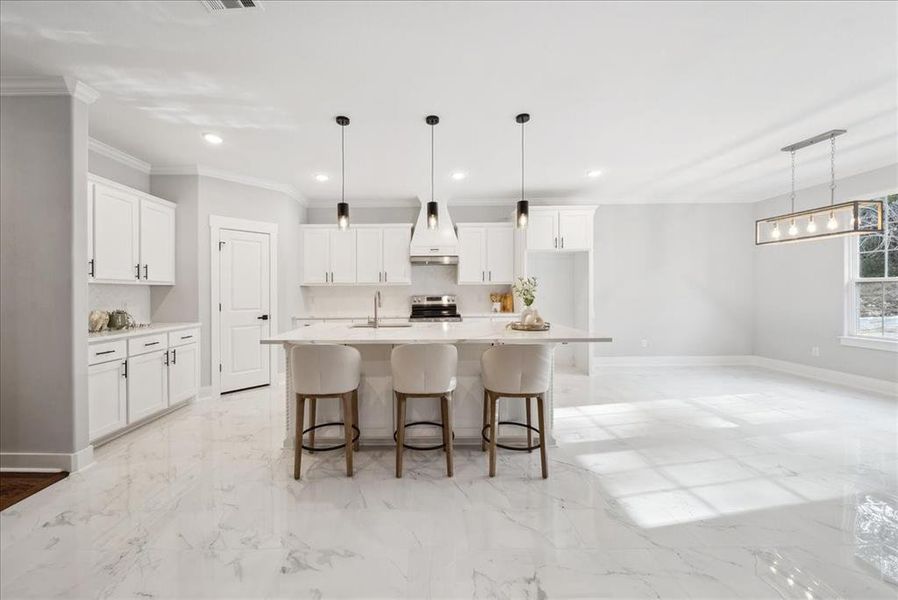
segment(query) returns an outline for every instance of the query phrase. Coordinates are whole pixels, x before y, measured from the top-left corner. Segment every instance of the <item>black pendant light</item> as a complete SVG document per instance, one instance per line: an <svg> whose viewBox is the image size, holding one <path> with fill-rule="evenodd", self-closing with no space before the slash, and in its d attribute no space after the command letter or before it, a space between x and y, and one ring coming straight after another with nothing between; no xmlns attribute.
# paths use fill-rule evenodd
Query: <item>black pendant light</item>
<svg viewBox="0 0 898 600"><path fill-rule="evenodd" d="M349 205L345 200L345 127L349 125L350 119L345 116L336 116L336 123L341 126L341 200L337 205L337 224L340 230L344 230L348 229L350 221L349 210Z"/></svg>
<svg viewBox="0 0 898 600"><path fill-rule="evenodd" d="M517 202L516 217L516 224L517 228L522 229L527 227L529 218L529 202L524 199L524 124L530 120L530 115L526 113L522 113L515 116L515 121L521 125L521 199Z"/></svg>
<svg viewBox="0 0 898 600"><path fill-rule="evenodd" d="M434 199L434 128L439 122L439 117L435 115L428 115L425 120L427 124L431 126L431 199L427 204L427 225L429 229L436 229L438 225L438 204Z"/></svg>

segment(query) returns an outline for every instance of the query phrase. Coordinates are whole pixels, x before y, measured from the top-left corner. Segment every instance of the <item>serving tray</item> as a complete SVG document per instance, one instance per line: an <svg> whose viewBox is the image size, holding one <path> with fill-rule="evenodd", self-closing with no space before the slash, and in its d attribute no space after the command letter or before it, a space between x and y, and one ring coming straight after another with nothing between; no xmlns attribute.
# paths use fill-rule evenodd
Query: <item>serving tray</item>
<svg viewBox="0 0 898 600"><path fill-rule="evenodd" d="M520 331L548 331L550 328L550 322L545 322L539 325L529 324L525 324L519 321L508 323L507 328Z"/></svg>

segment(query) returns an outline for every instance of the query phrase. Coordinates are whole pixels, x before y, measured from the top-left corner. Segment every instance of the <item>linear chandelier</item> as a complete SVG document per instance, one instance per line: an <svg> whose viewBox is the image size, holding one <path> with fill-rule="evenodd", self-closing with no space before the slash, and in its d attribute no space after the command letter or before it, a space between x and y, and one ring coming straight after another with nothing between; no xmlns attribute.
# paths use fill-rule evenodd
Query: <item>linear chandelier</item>
<svg viewBox="0 0 898 600"><path fill-rule="evenodd" d="M835 129L784 147L781 151L790 153L792 178L790 200L792 210L788 213L762 219L756 221L756 245L764 245L788 243L831 237L882 232L883 226L883 203L877 200L857 200L835 204L835 137L847 133L845 129ZM830 140L831 176L829 205L802 211L795 211L795 155L796 151L826 140Z"/></svg>

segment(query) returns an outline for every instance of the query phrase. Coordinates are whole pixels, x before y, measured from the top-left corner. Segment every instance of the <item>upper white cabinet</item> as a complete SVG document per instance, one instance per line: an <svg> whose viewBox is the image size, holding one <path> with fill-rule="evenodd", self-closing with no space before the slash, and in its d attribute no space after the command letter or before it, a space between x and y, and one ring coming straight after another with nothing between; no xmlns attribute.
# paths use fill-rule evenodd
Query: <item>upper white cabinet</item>
<svg viewBox="0 0 898 600"><path fill-rule="evenodd" d="M409 249L411 234L411 224L395 225L365 225L353 226L344 231L330 225L309 225L302 228L303 266L302 285L331 285L336 284L391 285L409 284L411 280Z"/></svg>
<svg viewBox="0 0 898 600"><path fill-rule="evenodd" d="M527 242L527 250L572 251L588 250L592 248L593 242L592 237L594 208L587 209L572 207L530 207L529 217L526 236Z"/></svg>
<svg viewBox="0 0 898 600"><path fill-rule="evenodd" d="M514 279L514 229L511 223L490 223L486 224L458 224L457 228L459 244L458 284L512 284Z"/></svg>
<svg viewBox="0 0 898 600"><path fill-rule="evenodd" d="M175 278L175 204L166 201L116 183L91 175L88 182L88 267L90 280L99 283L132 283L172 285Z"/></svg>

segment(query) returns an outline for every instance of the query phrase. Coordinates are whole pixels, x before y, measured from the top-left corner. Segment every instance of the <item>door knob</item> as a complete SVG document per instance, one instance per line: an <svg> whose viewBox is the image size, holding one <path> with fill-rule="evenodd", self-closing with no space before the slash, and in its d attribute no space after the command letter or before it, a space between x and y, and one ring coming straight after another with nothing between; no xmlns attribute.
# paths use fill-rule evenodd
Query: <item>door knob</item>
<svg viewBox="0 0 898 600"><path fill-rule="evenodd" d="M262 320L269 320L269 315L265 314L264 315L257 317L257 319Z"/></svg>

